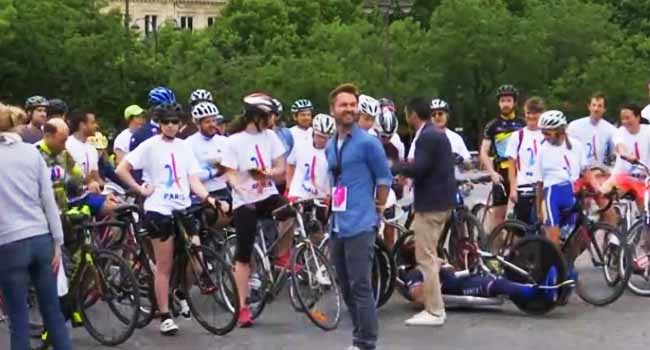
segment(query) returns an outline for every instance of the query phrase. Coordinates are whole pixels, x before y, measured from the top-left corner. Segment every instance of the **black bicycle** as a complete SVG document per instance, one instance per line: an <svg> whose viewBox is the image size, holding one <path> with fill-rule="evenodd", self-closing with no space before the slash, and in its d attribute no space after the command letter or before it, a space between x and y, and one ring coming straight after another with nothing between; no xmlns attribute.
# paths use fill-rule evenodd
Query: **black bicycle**
<svg viewBox="0 0 650 350"><path fill-rule="evenodd" d="M631 274L630 263L629 259L621 259L629 248L625 243L624 237L617 228L608 224L597 222L596 217L601 213L609 209L612 205L614 196L608 195L609 203L605 207L592 213L587 212L585 200L596 197L595 193L581 191L576 194L576 205L562 213L563 222L574 216L576 224L566 237L562 238L561 250L565 257L569 266L573 268L577 277L576 291L582 300L593 305L602 306L612 303L623 294ZM518 241L525 237L545 235L542 224L529 225L517 220L506 220L492 231L488 239L488 246L490 251L495 254L506 255Z"/></svg>

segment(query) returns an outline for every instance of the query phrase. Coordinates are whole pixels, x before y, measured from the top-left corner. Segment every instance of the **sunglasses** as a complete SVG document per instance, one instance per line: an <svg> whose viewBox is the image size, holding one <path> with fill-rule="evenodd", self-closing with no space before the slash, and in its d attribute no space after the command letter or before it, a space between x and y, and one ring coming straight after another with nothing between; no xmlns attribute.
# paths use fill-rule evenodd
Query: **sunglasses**
<svg viewBox="0 0 650 350"><path fill-rule="evenodd" d="M166 120L161 120L160 123L162 125L168 125L170 124L177 125L181 122L180 121L179 119L164 119Z"/></svg>

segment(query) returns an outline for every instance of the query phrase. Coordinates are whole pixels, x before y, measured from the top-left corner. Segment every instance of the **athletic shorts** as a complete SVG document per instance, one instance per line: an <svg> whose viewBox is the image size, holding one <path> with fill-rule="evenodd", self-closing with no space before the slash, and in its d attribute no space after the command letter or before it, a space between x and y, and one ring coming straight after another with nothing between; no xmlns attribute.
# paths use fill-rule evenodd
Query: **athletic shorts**
<svg viewBox="0 0 650 350"><path fill-rule="evenodd" d="M568 223L561 220L563 216L562 213L571 209L576 204L573 189L573 185L569 182L564 182L544 188L544 197L547 214L547 219L546 226L554 226L558 227Z"/></svg>
<svg viewBox="0 0 650 350"><path fill-rule="evenodd" d="M493 184L492 191L492 206L504 206L508 204L508 199L510 191L510 184L508 180L508 174L507 169L498 169L497 172L502 176L503 180L502 184Z"/></svg>
<svg viewBox="0 0 650 350"><path fill-rule="evenodd" d="M250 262L257 234L257 225L260 220L265 217L271 217L273 211L278 208L288 203L287 199L279 195L273 195L258 202L243 205L234 210L233 217L233 221L237 236L237 240L235 258L236 262L246 263Z"/></svg>

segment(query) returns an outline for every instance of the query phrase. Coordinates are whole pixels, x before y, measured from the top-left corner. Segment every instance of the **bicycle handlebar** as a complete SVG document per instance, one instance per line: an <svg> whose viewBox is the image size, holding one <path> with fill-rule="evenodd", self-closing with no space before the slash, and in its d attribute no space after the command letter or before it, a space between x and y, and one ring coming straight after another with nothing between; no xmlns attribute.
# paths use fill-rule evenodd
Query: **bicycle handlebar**
<svg viewBox="0 0 650 350"><path fill-rule="evenodd" d="M624 160L634 165L640 166L645 172L646 174L646 176L650 176L650 168L644 163L638 159L633 159L623 155L619 156Z"/></svg>

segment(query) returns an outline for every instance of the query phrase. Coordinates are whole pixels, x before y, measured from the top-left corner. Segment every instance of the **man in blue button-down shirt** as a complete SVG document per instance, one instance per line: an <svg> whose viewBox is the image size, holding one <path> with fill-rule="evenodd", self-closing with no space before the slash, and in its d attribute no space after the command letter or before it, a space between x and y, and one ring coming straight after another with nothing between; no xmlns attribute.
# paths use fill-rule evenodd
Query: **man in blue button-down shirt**
<svg viewBox="0 0 650 350"><path fill-rule="evenodd" d="M343 297L353 321L353 345L347 350L371 350L376 348L378 323L376 308L371 286L371 274L378 223L387 198L392 178L385 153L378 139L361 130L356 124L358 118L357 105L359 92L353 84L343 84L330 93L330 110L337 123L337 134L327 145L326 153L333 185L332 198L332 256L339 279Z"/></svg>

